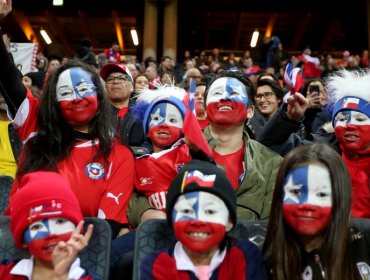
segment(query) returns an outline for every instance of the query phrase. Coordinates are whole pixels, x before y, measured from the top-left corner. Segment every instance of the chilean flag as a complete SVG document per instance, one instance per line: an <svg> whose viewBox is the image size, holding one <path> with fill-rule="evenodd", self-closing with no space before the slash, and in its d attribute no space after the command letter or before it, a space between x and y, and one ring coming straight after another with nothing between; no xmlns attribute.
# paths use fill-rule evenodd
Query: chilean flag
<svg viewBox="0 0 370 280"><path fill-rule="evenodd" d="M196 81L192 80L189 88L189 92L185 98L184 103L186 106L186 114L185 116L182 130L187 139L195 145L201 150L209 157L212 158L212 151L203 135L202 131L197 120L194 106L195 82Z"/></svg>
<svg viewBox="0 0 370 280"><path fill-rule="evenodd" d="M284 76L284 80L287 86L291 93L292 94L293 94L299 90L304 84L304 83L303 79L300 73L300 68L294 68L293 70L293 67L291 63L288 63L285 70Z"/></svg>
<svg viewBox="0 0 370 280"><path fill-rule="evenodd" d="M348 108L357 109L359 106L360 100L357 98L350 97L345 100L344 101L341 106L341 108Z"/></svg>
<svg viewBox="0 0 370 280"><path fill-rule="evenodd" d="M186 187L188 184L193 183L193 182L202 187L213 187L215 182L216 176L215 174L211 175L205 175L201 172L197 170L194 170L186 173L183 181L182 188Z"/></svg>

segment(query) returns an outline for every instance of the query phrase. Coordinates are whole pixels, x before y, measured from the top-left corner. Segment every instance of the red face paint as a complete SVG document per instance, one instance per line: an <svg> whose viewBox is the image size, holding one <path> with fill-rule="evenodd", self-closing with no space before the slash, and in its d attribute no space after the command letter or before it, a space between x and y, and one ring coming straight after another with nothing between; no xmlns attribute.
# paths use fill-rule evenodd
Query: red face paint
<svg viewBox="0 0 370 280"><path fill-rule="evenodd" d="M315 205L307 204L288 204L283 204L283 212L284 218L288 225L297 232L298 235L309 236L315 236L320 234L325 231L330 220L332 207L323 207Z"/></svg>
<svg viewBox="0 0 370 280"><path fill-rule="evenodd" d="M335 131L336 137L345 151L355 152L367 150L370 148L370 125L359 125L347 124L347 126L336 126Z"/></svg>
<svg viewBox="0 0 370 280"><path fill-rule="evenodd" d="M207 105L207 117L209 122L217 124L223 126L232 126L238 124L244 123L247 118L248 111L246 106L243 102L223 101L213 102Z"/></svg>
<svg viewBox="0 0 370 280"><path fill-rule="evenodd" d="M166 124L161 124L161 125L149 127L149 137L154 145L157 147L162 148L167 148L173 144L178 140L180 139L181 135L181 128L173 126L170 126Z"/></svg>
<svg viewBox="0 0 370 280"><path fill-rule="evenodd" d="M174 231L177 238L182 244L191 250L198 252L203 252L219 246L224 237L226 233L226 229L224 225L216 223L205 222L198 220L182 220L174 223Z"/></svg>
<svg viewBox="0 0 370 280"><path fill-rule="evenodd" d="M60 234L51 234L45 237L32 240L31 242L27 244L29 252L37 259L43 261L47 262L51 262L52 260L52 254L54 249L57 244L61 241L67 242L70 238L72 234L72 232L66 232L68 233Z"/></svg>
<svg viewBox="0 0 370 280"><path fill-rule="evenodd" d="M72 127L75 125L84 125L89 123L96 114L98 108L98 104L97 95L92 95L82 98L78 98L71 100L67 100L59 101L58 104L63 116L66 120Z"/></svg>

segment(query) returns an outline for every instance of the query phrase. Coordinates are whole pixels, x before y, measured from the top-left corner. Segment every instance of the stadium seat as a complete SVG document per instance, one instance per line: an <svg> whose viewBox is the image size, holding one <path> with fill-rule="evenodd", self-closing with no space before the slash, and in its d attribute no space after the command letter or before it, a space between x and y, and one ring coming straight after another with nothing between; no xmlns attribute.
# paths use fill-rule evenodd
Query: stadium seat
<svg viewBox="0 0 370 280"><path fill-rule="evenodd" d="M8 202L11 189L14 181L12 177L8 176L0 176L0 214L3 214L8 205Z"/></svg>

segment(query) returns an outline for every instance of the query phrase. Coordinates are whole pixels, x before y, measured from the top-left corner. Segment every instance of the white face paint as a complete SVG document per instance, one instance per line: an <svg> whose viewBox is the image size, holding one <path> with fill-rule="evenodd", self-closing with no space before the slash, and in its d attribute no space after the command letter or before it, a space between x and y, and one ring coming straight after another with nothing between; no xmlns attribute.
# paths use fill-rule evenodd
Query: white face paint
<svg viewBox="0 0 370 280"><path fill-rule="evenodd" d="M60 74L56 87L57 101L70 101L78 98L82 98L93 95L96 95L96 88L89 73L78 67L74 67L76 68L71 68L64 71Z"/></svg>
<svg viewBox="0 0 370 280"><path fill-rule="evenodd" d="M175 223L179 221L192 220L197 220L205 222L215 223L224 225L226 227L228 223L229 219L229 213L228 209L223 201L217 196L208 192L197 191L184 194L180 196L174 206L172 215Z"/></svg>
<svg viewBox="0 0 370 280"><path fill-rule="evenodd" d="M156 105L155 105L152 110L153 113L150 114L150 118L149 127L156 126L163 124L167 124L168 126L172 126L180 128L182 128L183 124L183 119L180 111L177 107L170 103L160 103Z"/></svg>
<svg viewBox="0 0 370 280"><path fill-rule="evenodd" d="M248 102L246 89L245 85L235 78L226 77L222 77L213 82L208 91L206 103L207 105L213 102L218 102L223 99L224 100L230 100L236 102L241 102L247 106Z"/></svg>
<svg viewBox="0 0 370 280"><path fill-rule="evenodd" d="M328 169L322 166L314 165L309 165L307 166L303 166L292 170L288 175L287 180L284 186L284 204L308 204L320 206L324 207L332 207L332 191L331 186L330 175Z"/></svg>
<svg viewBox="0 0 370 280"><path fill-rule="evenodd" d="M344 111L340 111L335 117L335 127L336 127L340 126L345 127L350 124L355 125L370 125L370 118L365 114L358 111L350 110L346 110Z"/></svg>

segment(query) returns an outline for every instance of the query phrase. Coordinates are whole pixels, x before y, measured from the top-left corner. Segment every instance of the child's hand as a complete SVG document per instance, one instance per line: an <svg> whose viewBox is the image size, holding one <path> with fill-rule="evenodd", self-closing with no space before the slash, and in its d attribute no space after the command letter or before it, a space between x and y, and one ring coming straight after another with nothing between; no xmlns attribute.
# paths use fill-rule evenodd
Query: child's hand
<svg viewBox="0 0 370 280"><path fill-rule="evenodd" d="M12 10L12 0L0 0L0 19L5 18Z"/></svg>
<svg viewBox="0 0 370 280"><path fill-rule="evenodd" d="M54 267L54 279L68 279L69 270L72 264L75 260L78 254L87 246L90 239L92 235L93 230L93 226L91 223L88 227L85 234L80 234L83 227L84 221L81 221L76 228L67 242L60 241L55 248L52 255L52 260Z"/></svg>

